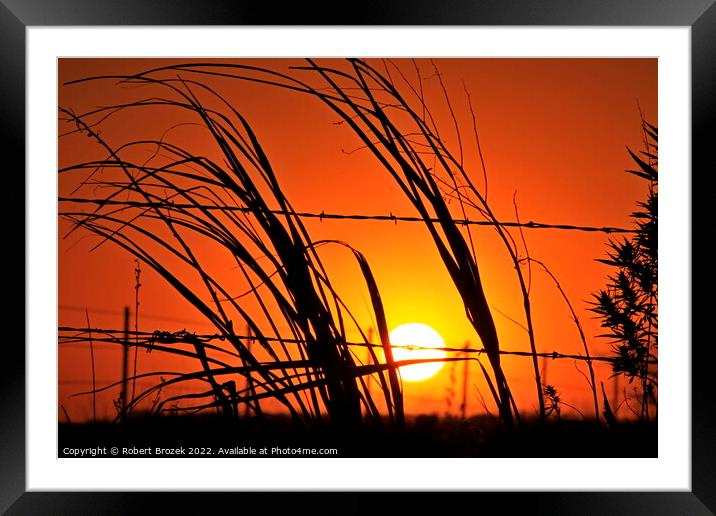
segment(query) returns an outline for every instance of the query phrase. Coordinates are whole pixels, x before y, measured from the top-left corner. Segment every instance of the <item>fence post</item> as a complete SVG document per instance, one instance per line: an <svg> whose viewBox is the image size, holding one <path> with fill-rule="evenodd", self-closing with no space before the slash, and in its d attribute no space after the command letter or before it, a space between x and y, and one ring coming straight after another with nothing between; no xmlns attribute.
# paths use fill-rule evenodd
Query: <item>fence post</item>
<svg viewBox="0 0 716 516"><path fill-rule="evenodd" d="M124 336L123 349L122 372L122 380L120 397L121 403L121 409L124 410L127 406L128 402L127 398L128 392L127 390L128 376L129 346L129 306L124 306Z"/></svg>
<svg viewBox="0 0 716 516"><path fill-rule="evenodd" d="M371 383L370 385L372 375L368 375L365 380L366 390L366 394L369 399L371 395ZM367 331L367 336L368 344L373 345L374 329L371 325ZM366 364L370 364L372 360L372 356L371 353L372 349L370 346L366 346Z"/></svg>
<svg viewBox="0 0 716 516"><path fill-rule="evenodd" d="M467 407L467 397L469 378L469 360L467 360L470 343L469 341L466 341L464 345L463 358L465 358L464 362L463 371L463 390L462 395L461 414L462 420L466 419Z"/></svg>
<svg viewBox="0 0 716 516"><path fill-rule="evenodd" d="M249 324L246 324L247 348L248 354L251 355L252 351L253 336L251 328ZM253 395L253 382L251 373L247 373L246 382L247 393L249 396ZM244 419L247 419L249 415L249 404L248 402L244 404ZM254 403L258 403L257 399ZM246 365L245 361L243 365Z"/></svg>

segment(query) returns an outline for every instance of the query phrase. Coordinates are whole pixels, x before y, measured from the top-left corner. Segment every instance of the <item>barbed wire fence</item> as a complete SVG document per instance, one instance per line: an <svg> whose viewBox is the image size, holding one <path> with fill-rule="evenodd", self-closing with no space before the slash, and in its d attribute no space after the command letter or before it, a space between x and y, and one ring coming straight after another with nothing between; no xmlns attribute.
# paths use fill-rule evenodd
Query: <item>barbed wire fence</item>
<svg viewBox="0 0 716 516"><path fill-rule="evenodd" d="M84 349L91 338L98 351L136 347L151 351L157 344L166 345L190 344L187 336L197 339L217 350L232 354L210 343L214 341L225 341L226 337L218 334L156 330L151 332L68 326L58 326L58 342L61 349ZM145 209L158 208L165 209L252 213L256 208L196 203L178 203L168 200L157 202L145 202L125 200L59 197L57 201L102 207L109 205ZM441 223L440 219L392 214L355 214L305 211L299 212L265 208L265 212L277 215L306 219L349 221L370 221L399 223ZM634 234L636 230L610 226L596 226L528 221L524 222L510 221L499 221L498 225L508 228L567 231L591 233L618 234ZM568 359L578 361L598 362L612 365L618 359L607 356L589 356L552 351L536 353L536 356L546 360ZM412 344L412 346L394 346L413 350L428 349L458 355L469 361L470 356L479 356L486 352L485 348L464 346L448 346L440 348L429 348ZM207 324L161 315L143 314L144 319L182 323L198 326ZM454 218L455 224L463 226L496 226L495 221ZM498 351L503 356L534 357L535 353L529 351L509 350ZM279 342L283 344L306 344L298 340L273 336L261 338L268 342ZM369 342L346 342L349 346L357 348L382 348L382 345ZM86 381L66 379L59 382L65 385L77 385L90 383ZM248 342L256 342L257 337L249 335L237 335L232 337ZM84 311L88 308L59 304L60 309L79 311ZM117 314L121 311L99 309L92 309L95 313Z"/></svg>

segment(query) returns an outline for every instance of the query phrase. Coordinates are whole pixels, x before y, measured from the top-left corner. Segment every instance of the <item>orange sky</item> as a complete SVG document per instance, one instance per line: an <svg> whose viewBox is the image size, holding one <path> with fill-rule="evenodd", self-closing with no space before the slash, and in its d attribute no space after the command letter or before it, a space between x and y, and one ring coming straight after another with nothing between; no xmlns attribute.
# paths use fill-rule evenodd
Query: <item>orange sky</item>
<svg viewBox="0 0 716 516"><path fill-rule="evenodd" d="M641 149L639 105L648 121L657 125L657 61L653 59L436 59L467 141L465 162L478 186L483 182L470 136L471 122L462 83L471 96L489 176L489 200L499 219L514 220L513 192L523 221L626 227L636 202L646 196L645 182L622 171L632 166L625 148ZM336 125L336 115L309 96L255 84L215 81L214 85L233 102L251 124L274 167L286 195L298 211L342 213L416 215L413 208L368 150L351 152L361 145L348 127ZM477 345L476 333L465 317L462 303L423 224L405 222L306 220L312 239L345 239L367 257L378 281L390 328L406 322L422 322L435 328L450 346ZM97 238L78 233L59 243L59 325L85 326L85 306L94 327L121 328L123 306L134 306L134 258L109 244L89 253ZM590 294L604 285L609 269L593 259L605 256L607 237L604 233L525 229L530 255L546 263L557 277L578 312L594 356L608 354L609 346L587 306ZM132 73L177 61L149 59L61 59L59 63L59 105L80 113L96 107L152 95L143 89L120 87L109 81L63 86L64 82L91 75ZM538 350L581 353L581 343L566 306L548 277L533 270L532 301ZM202 317L145 265L142 271L139 329L212 331ZM525 321L517 281L506 253L490 227L474 230L480 247L479 264L488 301L494 308L520 322ZM70 394L89 387L90 361L88 349L71 346L59 351L59 400L74 421L88 417L90 397L68 398ZM354 260L345 250L327 248L322 256L338 291L364 327L371 326L368 295ZM431 381L405 384L407 412L457 413L459 395L449 408L446 402L451 383L459 394L462 369L445 366ZM145 116L123 114L101 127L103 137L116 146L141 137L158 137L178 120L175 114L152 110ZM583 411L589 411L589 390L573 361L549 361L547 377L563 394L563 399ZM530 358L505 358L504 365L519 406L527 412L536 406ZM59 167L103 155L85 135L60 138ZM456 138L436 80L425 79L426 95L448 144L454 147ZM529 350L526 333L499 312L493 313L503 349ZM97 384L120 379L120 350L96 349ZM477 388L488 398L484 381L471 369L468 412L481 412ZM186 126L173 131L170 136L204 151L200 132ZM139 353L139 372L165 366L159 354ZM77 176L61 175L58 187L60 196L67 195L77 186ZM251 63L284 71L296 60L261 59ZM97 415L111 415L113 394L102 396ZM426 77L432 74L430 61L417 60ZM608 382L609 370L597 368L598 380ZM412 71L410 63L398 59L398 65ZM60 238L69 226L61 220Z"/></svg>

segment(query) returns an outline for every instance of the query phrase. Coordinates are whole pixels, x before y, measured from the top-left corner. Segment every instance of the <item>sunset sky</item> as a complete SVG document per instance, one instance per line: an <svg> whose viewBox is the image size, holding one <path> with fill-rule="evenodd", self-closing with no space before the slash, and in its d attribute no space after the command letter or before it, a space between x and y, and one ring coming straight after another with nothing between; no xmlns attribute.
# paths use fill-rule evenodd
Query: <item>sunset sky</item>
<svg viewBox="0 0 716 516"><path fill-rule="evenodd" d="M630 227L630 215L647 193L646 182L623 171L633 166L625 147L643 149L639 108L650 123L657 125L657 59L480 59L416 60L424 80L425 96L447 145L455 149L458 141L433 66L442 74L462 134L466 167L478 187L484 188L465 91L470 93L487 170L489 202L501 221L516 221L513 195L522 221L589 226ZM286 195L298 212L414 216L417 212L371 153L364 149L354 133L314 97L255 83L208 79L249 121L271 162ZM312 240L344 240L364 254L374 272L391 329L405 323L424 323L437 331L448 347L481 346L465 312L462 301L423 224L407 222L305 219ZM79 231L64 239L70 223L59 220L59 326L86 327L86 308L92 327L122 329L122 308L135 306L134 258L109 242L92 251L99 238ZM605 285L609 267L594 260L605 256L609 234L549 229L524 229L529 255L549 265L580 317L592 355L608 356L610 347L588 306L589 295ZM186 60L148 59L60 59L58 63L58 103L78 114L103 106L157 95L156 89L119 86L113 79L64 86L65 82L96 75L124 75ZM529 351L521 296L510 259L492 227L473 227L482 279L503 349ZM114 147L137 139L165 137L208 154L215 151L200 128L179 124L191 120L169 109L151 108L122 113L99 126L103 138ZM551 279L537 267L532 268L531 296L538 351L583 354L581 341L568 309ZM148 266L142 266L138 328L144 330L213 332L211 325ZM404 383L407 413L458 414L462 389L462 366L447 365L426 381ZM373 326L368 293L353 255L338 246L320 250L332 283L364 329ZM71 394L90 388L91 362L87 345L59 346L59 402L74 421L90 417L91 396L70 398ZM546 382L555 385L565 401L587 414L591 393L583 376L587 367L570 360L546 361ZM530 358L504 357L504 367L520 409L527 412L537 409ZM75 134L59 138L59 167L107 156L87 135ZM95 346L96 376L98 387L121 378L121 349ZM490 402L485 383L474 363L469 371L468 413L483 413L478 391ZM59 196L98 197L104 193L90 185L78 190L80 174L61 174L58 186ZM156 353L138 353L138 372L190 366ZM229 262L202 249L236 295L246 290ZM236 61L286 72L301 60L247 59ZM98 417L114 416L114 390L99 397ZM415 77L414 65L405 59L394 61L409 79ZM612 391L609 368L596 366L597 377ZM60 121L59 134L75 128Z"/></svg>

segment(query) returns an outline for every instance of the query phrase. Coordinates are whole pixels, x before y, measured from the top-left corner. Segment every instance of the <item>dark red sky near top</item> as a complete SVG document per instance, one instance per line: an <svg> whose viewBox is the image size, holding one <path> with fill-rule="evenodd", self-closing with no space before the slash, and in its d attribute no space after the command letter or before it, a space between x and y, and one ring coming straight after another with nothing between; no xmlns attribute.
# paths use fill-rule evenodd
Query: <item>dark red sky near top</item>
<svg viewBox="0 0 716 516"><path fill-rule="evenodd" d="M646 184L623 170L633 167L625 147L642 149L639 106L647 120L657 125L657 59L436 59L462 130L466 164L478 186L483 186L464 89L470 93L487 168L489 200L501 220L515 220L514 195L522 221L627 227L636 202L646 196ZM371 214L415 215L414 210L376 161L345 126L336 125L336 116L311 97L245 82L240 85L217 84L248 119L271 160L286 193L298 211ZM476 335L467 320L459 297L423 225L407 223L310 220L306 223L313 239L342 239L364 252L376 275L391 328L405 322L422 322L435 328L449 345L476 344ZM80 233L59 241L59 325L86 326L85 306L94 326L120 328L122 307L134 305L134 261L128 254L108 244L89 252L97 239ZM586 306L591 293L605 284L608 267L595 261L606 253L607 234L534 229L523 232L531 255L547 263L574 305L595 356L609 353L609 345ZM479 263L486 291L505 349L528 350L527 335L515 322L524 323L518 286L507 255L490 228L477 229ZM65 82L88 76L127 74L182 60L154 59L60 59L59 64L59 104L78 113L143 94L106 81L64 86ZM581 344L569 312L550 279L536 268L532 275L532 295L538 347L543 352L581 353ZM142 274L140 329L208 329L200 316L146 267ZM87 349L67 348L59 352L59 402L76 418L88 417L87 397L69 398L70 394L87 388L90 364ZM337 288L365 327L370 326L367 295L354 261L342 250L326 250L325 260ZM446 412L446 400L456 372L446 365L432 380L405 386L408 412ZM146 118L121 117L108 125L103 135L116 146L145 133L157 136L178 121L173 114ZM549 361L547 375L570 403L581 409L588 407L589 392L585 381L571 361ZM426 93L447 142L454 150L457 139L429 60L417 60L425 78ZM514 358L504 360L519 403L528 408L535 405L530 359ZM98 155L83 135L59 139L59 167ZM114 382L119 376L119 354L115 349L98 351L97 379ZM471 381L469 412L482 412L476 389L487 388L475 369ZM262 59L237 61L283 70L297 60ZM62 176L59 181L59 195L66 195L77 186L77 176ZM140 372L156 367L158 356L139 354ZM609 370L599 368L598 378L608 384ZM398 65L414 75L412 64L397 59ZM104 415L113 412L105 396ZM69 226L60 222L60 238Z"/></svg>

